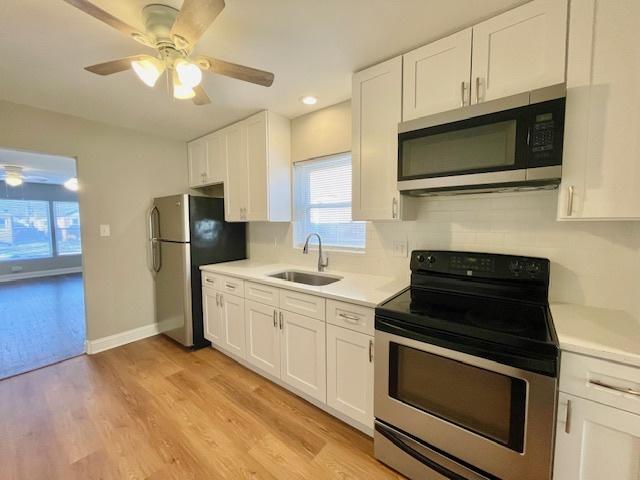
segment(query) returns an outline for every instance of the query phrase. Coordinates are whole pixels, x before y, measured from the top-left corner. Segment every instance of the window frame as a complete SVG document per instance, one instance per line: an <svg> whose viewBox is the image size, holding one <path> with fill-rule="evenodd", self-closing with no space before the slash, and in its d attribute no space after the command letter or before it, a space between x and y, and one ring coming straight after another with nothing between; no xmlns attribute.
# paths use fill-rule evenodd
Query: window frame
<svg viewBox="0 0 640 480"><path fill-rule="evenodd" d="M344 156L348 156L352 166L353 159L351 150L295 162L292 167L293 171L292 177L293 181L292 191L293 205L292 245L294 249L302 250L304 245L304 239L298 238L299 228L303 228L303 235L305 238L311 233L319 233L304 230L305 226L309 224L306 220L310 215L312 208L350 208L351 220L343 224L362 224L363 228L363 243L361 247L354 247L329 243L324 237L322 240L323 251L328 251L359 254L366 254L367 221L353 221L353 202L352 185L351 188L351 199L349 202L323 203L318 204L309 202L309 204L299 205L298 199L301 186L298 181L299 176L295 168L308 164L334 160ZM317 239L314 237L309 244L310 249L314 250L318 249Z"/></svg>

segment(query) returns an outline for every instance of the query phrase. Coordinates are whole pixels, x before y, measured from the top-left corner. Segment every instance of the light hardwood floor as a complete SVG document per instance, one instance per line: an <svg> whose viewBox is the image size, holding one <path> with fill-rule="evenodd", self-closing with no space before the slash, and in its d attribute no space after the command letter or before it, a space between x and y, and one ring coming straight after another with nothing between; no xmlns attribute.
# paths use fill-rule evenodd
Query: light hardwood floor
<svg viewBox="0 0 640 480"><path fill-rule="evenodd" d="M52 366L0 381L0 478L7 479L181 479L394 479L403 478L373 459L371 439L283 389L209 348L193 352L186 351L164 337L154 337L92 356L80 356Z"/></svg>

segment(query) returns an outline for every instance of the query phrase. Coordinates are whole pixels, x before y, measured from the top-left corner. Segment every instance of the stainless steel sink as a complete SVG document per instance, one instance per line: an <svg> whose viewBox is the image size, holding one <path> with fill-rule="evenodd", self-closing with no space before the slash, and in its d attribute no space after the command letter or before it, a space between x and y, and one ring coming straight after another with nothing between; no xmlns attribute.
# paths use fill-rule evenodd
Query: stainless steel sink
<svg viewBox="0 0 640 480"><path fill-rule="evenodd" d="M325 286L336 282L342 279L342 277L333 276L321 274L316 274L307 272L293 271L284 271L268 275L269 277L282 279L291 282L315 286Z"/></svg>

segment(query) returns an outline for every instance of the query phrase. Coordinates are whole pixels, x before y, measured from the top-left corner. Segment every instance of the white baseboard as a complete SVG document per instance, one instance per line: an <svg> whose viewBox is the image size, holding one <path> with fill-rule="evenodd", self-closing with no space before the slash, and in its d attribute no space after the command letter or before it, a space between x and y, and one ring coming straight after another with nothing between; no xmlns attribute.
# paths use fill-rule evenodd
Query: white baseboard
<svg viewBox="0 0 640 480"><path fill-rule="evenodd" d="M82 273L82 267L71 267L65 268L28 272L7 274L0 275L0 283L5 282L27 279L44 277L68 274L77 273Z"/></svg>
<svg viewBox="0 0 640 480"><path fill-rule="evenodd" d="M157 324L151 324L116 334L94 340L86 340L86 354L94 354L120 346L161 333Z"/></svg>

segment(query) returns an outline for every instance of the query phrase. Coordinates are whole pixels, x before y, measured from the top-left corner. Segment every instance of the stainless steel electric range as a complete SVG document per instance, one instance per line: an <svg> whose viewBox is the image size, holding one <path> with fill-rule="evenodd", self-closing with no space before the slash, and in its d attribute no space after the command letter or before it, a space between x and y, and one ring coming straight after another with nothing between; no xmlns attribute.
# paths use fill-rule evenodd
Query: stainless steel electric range
<svg viewBox="0 0 640 480"><path fill-rule="evenodd" d="M541 258L447 251L413 251L411 261L411 286L376 309L375 330L375 457L413 479L499 480L549 480L551 476L559 354L557 341L548 305L549 261Z"/></svg>

